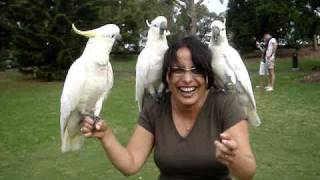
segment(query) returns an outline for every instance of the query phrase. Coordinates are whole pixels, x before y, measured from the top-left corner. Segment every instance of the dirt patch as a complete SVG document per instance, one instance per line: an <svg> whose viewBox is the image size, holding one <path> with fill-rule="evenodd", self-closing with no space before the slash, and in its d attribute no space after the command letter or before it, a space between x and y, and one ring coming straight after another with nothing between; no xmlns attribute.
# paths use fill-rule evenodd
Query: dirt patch
<svg viewBox="0 0 320 180"><path fill-rule="evenodd" d="M8 78L5 72L1 71L0 72L0 82L8 81Z"/></svg>
<svg viewBox="0 0 320 180"><path fill-rule="evenodd" d="M317 49L316 51L312 48L311 47L308 47L300 49L299 54L300 57L309 58L313 59L320 58L320 49Z"/></svg>
<svg viewBox="0 0 320 180"><path fill-rule="evenodd" d="M314 67L312 70L314 71L312 73L303 77L304 78L300 80L300 82L307 83L320 83L320 66L316 66L318 67Z"/></svg>

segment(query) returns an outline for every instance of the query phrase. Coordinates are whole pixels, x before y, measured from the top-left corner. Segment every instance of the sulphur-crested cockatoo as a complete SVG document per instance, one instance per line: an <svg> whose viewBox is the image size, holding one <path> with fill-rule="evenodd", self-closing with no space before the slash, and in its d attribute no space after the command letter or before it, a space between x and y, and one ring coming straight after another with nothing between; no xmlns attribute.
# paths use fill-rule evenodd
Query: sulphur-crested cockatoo
<svg viewBox="0 0 320 180"><path fill-rule="evenodd" d="M143 101L145 90L148 90L151 95L154 96L161 92L164 87L161 83L161 78L163 59L165 53L168 47L166 36L171 33L167 30L167 20L164 16L159 16L153 20L150 25L147 19L146 22L149 28L147 38L146 45L139 55L136 66L136 99L140 111L142 109Z"/></svg>
<svg viewBox="0 0 320 180"><path fill-rule="evenodd" d="M60 122L62 144L61 148L62 152L74 151L79 149L82 147L84 139L80 131L80 122L83 115L89 115L93 117L98 117L102 107L103 102L113 85L113 73L111 65L109 61L109 55L115 41L120 35L120 29L115 24L108 24L96 29L87 31L79 31L73 24L72 27L77 34L87 37L89 39L83 53L71 66L66 77L61 97Z"/></svg>
<svg viewBox="0 0 320 180"><path fill-rule="evenodd" d="M217 82L220 86L226 90L234 90L239 98L240 103L244 109L247 115L249 121L251 125L255 127L259 126L261 122L259 117L256 111L256 105L253 92L250 78L247 70L238 52L234 48L230 46L227 39L225 21L223 22L218 20L214 20L211 26L212 30L212 36L210 41L209 46L212 52L212 67L215 74Z"/></svg>

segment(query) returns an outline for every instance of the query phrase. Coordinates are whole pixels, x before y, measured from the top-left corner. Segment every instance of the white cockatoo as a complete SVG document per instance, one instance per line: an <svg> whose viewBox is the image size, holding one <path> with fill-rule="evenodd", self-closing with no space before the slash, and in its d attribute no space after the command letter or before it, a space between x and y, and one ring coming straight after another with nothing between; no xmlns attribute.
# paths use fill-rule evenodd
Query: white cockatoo
<svg viewBox="0 0 320 180"><path fill-rule="evenodd" d="M167 40L166 37L171 33L167 29L167 20L164 16L159 16L153 20L150 25L147 19L146 22L149 28L147 38L146 45L139 55L136 66L136 100L138 104L139 109L141 112L145 90L148 90L151 95L154 96L159 93L165 88L161 82L161 75L162 71L163 59L165 53L168 48Z"/></svg>
<svg viewBox="0 0 320 180"><path fill-rule="evenodd" d="M78 34L89 38L83 53L71 66L66 77L61 97L60 122L60 126L62 142L61 151L66 152L78 150L82 147L85 138L81 135L80 128L80 122L83 115L89 115L93 117L97 120L101 110L103 102L113 85L113 73L111 65L109 61L109 55L116 39L120 37L120 29L115 24L108 24L96 29L87 31L80 31L72 24L73 30Z"/></svg>
<svg viewBox="0 0 320 180"><path fill-rule="evenodd" d="M250 78L247 70L238 52L234 48L229 45L226 32L226 28L225 21L223 22L218 20L214 20L211 25L212 31L212 36L210 41L209 46L212 52L212 67L218 84L226 90L234 90L239 98L240 103L244 110L247 115L249 121L252 126L255 127L259 126L261 122L259 117L256 111L256 105L253 92Z"/></svg>

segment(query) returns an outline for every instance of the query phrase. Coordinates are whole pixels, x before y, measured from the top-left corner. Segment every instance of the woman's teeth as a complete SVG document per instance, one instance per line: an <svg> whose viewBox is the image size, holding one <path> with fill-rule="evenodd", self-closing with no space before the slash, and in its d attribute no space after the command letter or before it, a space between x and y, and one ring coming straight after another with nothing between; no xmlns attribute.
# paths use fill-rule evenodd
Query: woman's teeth
<svg viewBox="0 0 320 180"><path fill-rule="evenodd" d="M180 87L179 89L181 92L188 93L195 91L197 89L194 87Z"/></svg>

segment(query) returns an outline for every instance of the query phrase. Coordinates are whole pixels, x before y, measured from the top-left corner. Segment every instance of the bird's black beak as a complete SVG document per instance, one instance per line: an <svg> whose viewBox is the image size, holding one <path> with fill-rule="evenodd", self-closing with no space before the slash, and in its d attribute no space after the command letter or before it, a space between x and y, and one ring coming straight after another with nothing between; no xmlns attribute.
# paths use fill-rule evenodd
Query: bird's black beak
<svg viewBox="0 0 320 180"><path fill-rule="evenodd" d="M117 42L122 41L122 37L121 34L118 34L115 39L117 40L115 41L119 41Z"/></svg>
<svg viewBox="0 0 320 180"><path fill-rule="evenodd" d="M166 22L162 22L160 25L160 35L163 35L165 30L167 30L167 26Z"/></svg>
<svg viewBox="0 0 320 180"><path fill-rule="evenodd" d="M215 27L213 27L212 30L212 37L214 41L217 41L220 35L220 31L219 28Z"/></svg>

